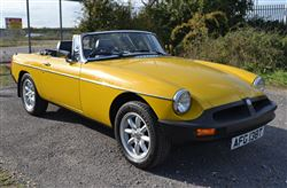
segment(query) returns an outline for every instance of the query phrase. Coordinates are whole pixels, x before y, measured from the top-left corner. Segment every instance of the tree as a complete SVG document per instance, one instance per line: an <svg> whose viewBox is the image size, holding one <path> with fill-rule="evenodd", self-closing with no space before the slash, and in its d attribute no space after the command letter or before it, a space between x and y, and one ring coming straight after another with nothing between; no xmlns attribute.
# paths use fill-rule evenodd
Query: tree
<svg viewBox="0 0 287 188"><path fill-rule="evenodd" d="M148 29L158 34L160 38L165 44L169 43L172 30L177 26L183 23L188 21L194 14L194 13L198 11L201 0L161 0L163 1L158 1L151 6L147 6L140 12L139 16L145 17L146 22L149 22Z"/></svg>
<svg viewBox="0 0 287 188"><path fill-rule="evenodd" d="M132 9L131 4L126 5L120 4L116 1L112 0L84 0L82 1L84 14L79 27L80 31L88 32L89 31L107 30L122 29L128 29L132 28Z"/></svg>
<svg viewBox="0 0 287 188"><path fill-rule="evenodd" d="M241 22L245 22L245 16L247 15L248 11L252 9L253 1L254 0L204 0L204 7L203 11L204 13L208 13L214 11L220 11L225 13L227 17L229 27L231 27Z"/></svg>
<svg viewBox="0 0 287 188"><path fill-rule="evenodd" d="M195 25L204 23L205 29L200 31L207 30L207 34L216 37L226 34L230 28L241 22L245 22L245 15L250 8L251 10L252 0L140 0L145 5L138 11L133 11L131 2L127 5L122 3L122 1L110 0L82 0L84 16L79 27L81 31L111 30L116 29L133 29L148 30L156 33L161 40L165 44L176 46L180 43L179 39L184 39L186 34L191 32L195 32L196 28L190 25L191 22ZM209 19L207 17L219 12L226 15L223 20L223 16ZM173 39L170 38L173 32L177 36ZM183 29L185 33L183 37L177 37L181 35ZM175 28L181 28L180 31L174 31ZM195 23L195 21L199 21L201 23ZM200 15L203 19L199 19Z"/></svg>
<svg viewBox="0 0 287 188"><path fill-rule="evenodd" d="M178 48L182 48L186 50L189 46L190 43L199 42L199 43L207 38L210 34L217 35L220 33L220 29L222 25L227 23L226 15L223 12L217 11L211 13L205 14L199 12L197 13L190 19L187 22L175 27L172 32L171 34L172 46Z"/></svg>
<svg viewBox="0 0 287 188"><path fill-rule="evenodd" d="M159 0L151 6L147 6L142 10L140 14L145 16L145 21L149 22L149 30L156 32L165 43L170 43L170 36L174 28L184 23L186 23L198 12L202 14L202 15L220 11L225 14L228 21L222 28L218 29L218 31L222 36L227 32L230 27L232 27L240 22L244 22L247 11L251 9L252 4L252 0L188 0Z"/></svg>

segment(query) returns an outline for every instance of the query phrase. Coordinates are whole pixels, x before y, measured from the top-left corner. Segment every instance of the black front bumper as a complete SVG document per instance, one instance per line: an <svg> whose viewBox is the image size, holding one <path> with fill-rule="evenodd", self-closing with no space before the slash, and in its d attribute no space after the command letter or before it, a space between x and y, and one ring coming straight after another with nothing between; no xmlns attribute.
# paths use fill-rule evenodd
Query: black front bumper
<svg viewBox="0 0 287 188"><path fill-rule="evenodd" d="M204 111L202 115L198 118L194 120L178 122L179 121L159 121L160 128L162 128L169 138L174 142L180 142L194 140L204 141L210 140L214 140L229 137L235 136L249 131L265 125L271 121L275 118L275 112L277 105L264 96L265 97L260 97L251 99L247 99L214 108ZM215 135L209 136L196 136L197 129L209 129L211 128L215 129Z"/></svg>

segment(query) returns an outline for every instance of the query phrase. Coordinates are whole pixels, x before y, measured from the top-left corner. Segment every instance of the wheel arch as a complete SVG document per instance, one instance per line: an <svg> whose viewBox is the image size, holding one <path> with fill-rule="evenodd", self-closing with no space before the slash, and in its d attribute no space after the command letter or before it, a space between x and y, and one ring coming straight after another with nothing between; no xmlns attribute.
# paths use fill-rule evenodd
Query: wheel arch
<svg viewBox="0 0 287 188"><path fill-rule="evenodd" d="M114 124L117 113L121 106L128 102L133 101L139 101L144 103L150 106L146 100L139 95L135 93L131 92L124 92L117 96L113 101L110 107L109 113L110 121L111 124L113 128L114 126ZM151 107L152 110L153 112L153 110Z"/></svg>
<svg viewBox="0 0 287 188"><path fill-rule="evenodd" d="M17 84L17 96L20 97L21 97L20 86L21 88L21 80L24 74L29 73L27 71L23 71L23 70L19 72L19 74Z"/></svg>

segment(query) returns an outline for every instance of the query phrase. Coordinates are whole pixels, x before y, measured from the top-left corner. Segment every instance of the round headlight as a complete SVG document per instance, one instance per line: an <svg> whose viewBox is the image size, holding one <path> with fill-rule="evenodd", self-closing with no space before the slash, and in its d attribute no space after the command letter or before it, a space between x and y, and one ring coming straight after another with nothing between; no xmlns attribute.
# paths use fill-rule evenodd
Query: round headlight
<svg viewBox="0 0 287 188"><path fill-rule="evenodd" d="M173 107L174 111L178 114L183 114L187 112L190 109L191 105L191 96L188 90L183 89L181 90L180 90L174 95L173 100Z"/></svg>
<svg viewBox="0 0 287 188"><path fill-rule="evenodd" d="M260 90L263 91L265 90L265 83L263 79L264 78L262 78L259 76L254 80L253 85L255 88Z"/></svg>

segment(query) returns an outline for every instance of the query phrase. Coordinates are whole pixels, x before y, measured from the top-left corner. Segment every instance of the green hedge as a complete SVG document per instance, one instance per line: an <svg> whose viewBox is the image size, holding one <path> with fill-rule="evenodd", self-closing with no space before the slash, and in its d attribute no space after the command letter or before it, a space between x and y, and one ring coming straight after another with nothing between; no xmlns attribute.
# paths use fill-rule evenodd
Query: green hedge
<svg viewBox="0 0 287 188"><path fill-rule="evenodd" d="M259 31L252 28L246 27L248 28L243 28L236 31L229 32L226 36L220 37L216 39L208 38L202 41L198 41L192 42L188 48L184 53L185 56L196 59L202 59L216 62L221 63L228 64L246 69L255 72L260 73L264 73L273 72L278 70L287 71L287 36L281 35L277 33L270 33L263 31Z"/></svg>

